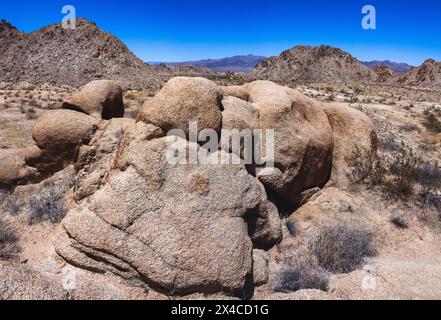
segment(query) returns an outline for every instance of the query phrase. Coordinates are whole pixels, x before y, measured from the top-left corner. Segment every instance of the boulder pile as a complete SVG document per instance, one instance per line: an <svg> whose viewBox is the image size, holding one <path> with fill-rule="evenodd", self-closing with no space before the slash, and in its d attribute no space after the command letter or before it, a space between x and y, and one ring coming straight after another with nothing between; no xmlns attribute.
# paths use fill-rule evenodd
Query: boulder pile
<svg viewBox="0 0 441 320"><path fill-rule="evenodd" d="M25 162L18 162L13 172L22 180L25 173L44 177L73 164L78 175L74 193L75 203L61 224L55 245L56 252L70 264L96 272L111 272L127 279L145 283L156 290L167 294L220 293L245 298L252 288L268 282L268 260L266 252L282 240L282 223L277 206L279 201L300 205L308 191L323 187L332 179L342 186L349 181L340 178L349 172L348 156L359 147L373 155L376 151L375 132L371 123L361 112L345 107L324 109L320 104L291 89L266 81L258 81L237 87L219 87L207 79L178 77L170 80L156 96L146 101L141 109L138 121L122 118L124 111L119 88L108 82L95 82L82 88L64 103L62 110L49 111L39 119L33 130L35 145L25 151ZM191 121L197 121L199 132L209 128L222 135L223 129L274 129L274 171L261 175L257 169L267 164L245 165L241 154L231 154L229 149L208 150L188 137ZM172 145L187 154L193 151L219 159L227 157L234 159L233 164L210 164L199 161L192 163L170 162L168 156ZM166 134L172 129L181 129L187 136L179 137ZM11 183L15 178L0 172L0 182Z"/></svg>

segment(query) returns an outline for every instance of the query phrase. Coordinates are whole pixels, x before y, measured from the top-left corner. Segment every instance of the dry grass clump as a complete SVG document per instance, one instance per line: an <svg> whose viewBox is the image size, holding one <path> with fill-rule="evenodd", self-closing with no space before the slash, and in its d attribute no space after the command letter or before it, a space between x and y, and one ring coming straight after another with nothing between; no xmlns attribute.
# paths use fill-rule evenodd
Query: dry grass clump
<svg viewBox="0 0 441 320"><path fill-rule="evenodd" d="M17 234L13 227L3 218L0 217L0 260L5 260L13 258L17 256L20 251L20 247L17 243L19 239Z"/></svg>
<svg viewBox="0 0 441 320"><path fill-rule="evenodd" d="M28 223L31 225L39 223L45 221L50 221L53 223L59 223L65 217L67 213L67 209L65 204L63 190L55 185L54 183L45 183L42 188L37 194L30 198L29 202L30 208L28 219Z"/></svg>
<svg viewBox="0 0 441 320"><path fill-rule="evenodd" d="M424 124L427 129L434 133L441 133L441 122L435 114L431 112L430 112L426 115L425 119Z"/></svg>
<svg viewBox="0 0 441 320"><path fill-rule="evenodd" d="M329 271L335 273L349 273L357 269L362 266L366 257L371 257L375 256L376 252L374 245L374 234L364 229L360 229L344 224L340 224L332 227L321 227L318 231L311 239L308 245L311 252L317 259L319 265Z"/></svg>
<svg viewBox="0 0 441 320"><path fill-rule="evenodd" d="M316 260L308 256L306 257L293 257L283 266L276 283L274 290L282 293L293 292L305 289L316 289L324 291L328 290L330 274L325 270L319 266Z"/></svg>
<svg viewBox="0 0 441 320"><path fill-rule="evenodd" d="M441 169L438 164L438 162L432 163L426 162L418 168L417 177L417 181L422 186L422 190L419 195L419 201L420 205L424 210L431 209L436 209L441 215L441 193L440 195L441 187Z"/></svg>

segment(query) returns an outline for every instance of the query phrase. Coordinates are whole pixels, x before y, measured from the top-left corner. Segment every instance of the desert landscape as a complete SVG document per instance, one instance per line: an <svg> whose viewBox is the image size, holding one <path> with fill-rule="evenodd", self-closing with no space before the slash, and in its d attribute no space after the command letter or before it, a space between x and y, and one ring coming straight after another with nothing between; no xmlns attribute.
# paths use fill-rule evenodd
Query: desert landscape
<svg viewBox="0 0 441 320"><path fill-rule="evenodd" d="M47 26L31 33L22 32L4 19L0 24L0 300L300 300L441 299L441 111L441 63L429 58L417 67L389 62L362 62L341 49L330 46L296 46L274 57L250 56L179 63L146 63L134 55L121 40L86 19L78 19L76 30L64 30L60 24ZM191 122L198 122L197 136L210 129L224 139L228 130L274 130L274 169L268 174L264 169L269 160L245 163L244 140L238 153L220 145L215 151L204 147L206 140L192 141ZM210 154L215 160L224 157L238 160L233 164L169 163L166 152L175 143L187 153ZM182 130L183 136L168 135L172 129Z"/></svg>

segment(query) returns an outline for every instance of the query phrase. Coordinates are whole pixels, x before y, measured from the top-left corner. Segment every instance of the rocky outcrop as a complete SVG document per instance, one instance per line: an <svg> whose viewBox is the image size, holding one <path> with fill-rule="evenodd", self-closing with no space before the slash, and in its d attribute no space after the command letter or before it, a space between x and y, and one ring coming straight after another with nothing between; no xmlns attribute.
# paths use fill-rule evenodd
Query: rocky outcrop
<svg viewBox="0 0 441 320"><path fill-rule="evenodd" d="M56 246L57 252L71 263L95 270L110 270L125 277L142 279L155 288L171 293L184 294L194 292L221 292L242 294L252 267L252 243L249 237L245 216L257 210L264 210L267 203L258 181L248 174L243 166L183 165L172 165L167 162L166 153L172 143L182 143L185 148L201 148L180 138L170 137L149 140L144 137L145 127L139 125L131 129L136 131L127 134L136 138L120 145L117 157L104 185L77 208L71 211L63 222L64 232Z"/></svg>
<svg viewBox="0 0 441 320"><path fill-rule="evenodd" d="M138 120L148 123L154 124L167 132L171 130L179 129L184 131L185 134L189 135L189 126L190 122L197 122L198 128L198 132L208 129L220 130L222 117L221 108L222 93L221 89L212 82L203 78L198 78L176 77L169 81L156 96L146 101L141 108Z"/></svg>
<svg viewBox="0 0 441 320"><path fill-rule="evenodd" d="M381 65L374 68L373 69L377 76L376 82L383 83L390 83L396 81L398 77L398 74L388 67L384 65Z"/></svg>
<svg viewBox="0 0 441 320"><path fill-rule="evenodd" d="M441 88L441 62L436 61L432 59L428 59L421 66L412 69L405 74L397 80L398 84L416 87L429 88Z"/></svg>
<svg viewBox="0 0 441 320"><path fill-rule="evenodd" d="M26 182L38 177L38 171L26 165L25 160L25 154L24 150L0 150L0 187L8 187Z"/></svg>
<svg viewBox="0 0 441 320"><path fill-rule="evenodd" d="M259 111L259 128L263 129L274 130L275 140L274 148L275 158L275 168L271 174L264 173L258 177L266 187L277 195L293 203L299 203L302 191L325 185L330 176L333 147L332 129L326 115L318 103L304 96L295 90L280 86L268 81L257 81L244 86L249 94L250 100Z"/></svg>
<svg viewBox="0 0 441 320"><path fill-rule="evenodd" d="M123 101L122 88L114 82L107 80L97 80L99 81L94 81L84 86L70 96L67 100L63 102L62 107L64 109L68 109L82 112L89 115L102 119L109 120L113 118L123 118L125 109Z"/></svg>
<svg viewBox="0 0 441 320"><path fill-rule="evenodd" d="M223 92L225 97L234 97L243 100L248 101L249 97L249 96L247 92L244 87L240 86L224 86L226 87L222 87Z"/></svg>
<svg viewBox="0 0 441 320"><path fill-rule="evenodd" d="M26 162L29 166L36 168L45 175L53 173L62 169L69 163L73 161L77 153L79 146L87 142L95 131L100 121L83 113L70 110L55 110L46 112L39 118L32 131L32 135L36 145L27 149L25 154Z"/></svg>
<svg viewBox="0 0 441 320"><path fill-rule="evenodd" d="M61 225L54 245L57 253L71 265L99 273L109 272L169 295L184 295L198 293L250 297L253 288L268 282L268 257L266 252L282 241L282 224L277 205L288 203L298 207L311 199L329 180L334 159L334 177L346 173L346 155L354 153L360 143L366 152L374 151L374 130L363 114L351 109L325 107L294 90L266 81L258 81L226 90L203 78L175 78L144 105L138 121L123 118L103 119L87 115L84 110L58 110L45 113L36 123L33 134L36 145L26 150L26 165L43 176L73 163L76 176L72 205ZM188 121L198 121L198 130L211 129L223 135L223 129L274 130L274 167L262 169L269 164L264 162L245 163L244 154L232 154L230 149L208 150L185 136L167 136L168 130L181 129L188 135ZM248 101L230 95L223 97L226 92L237 92ZM252 148L265 148L270 141L263 140ZM189 161L189 154L200 155L196 162ZM231 159L229 165L221 161L227 158Z"/></svg>
<svg viewBox="0 0 441 320"><path fill-rule="evenodd" d="M324 109L328 117L333 130L334 144L332 180L336 185L343 188L367 178L365 175L369 172L376 155L378 141L375 126L368 116L362 112L341 104L326 106Z"/></svg>
<svg viewBox="0 0 441 320"><path fill-rule="evenodd" d="M314 47L308 46L297 46L289 50L285 51L278 57L272 57L264 60L257 65L251 72L248 77L252 80L270 80L278 83L287 84L294 84L300 82L309 82L342 83L363 82L367 83L375 81L376 77L375 73L357 60L348 53L340 49L327 46Z"/></svg>
<svg viewBox="0 0 441 320"><path fill-rule="evenodd" d="M9 82L26 82L37 85L46 83L61 86L65 85L77 88L94 80L107 79L115 81L124 88L131 88L160 87L162 80L151 68L138 58L116 37L98 28L95 24L84 19L76 19L76 29L63 30L62 24L51 25L31 33L19 32L7 22L1 22L0 27L0 81Z"/></svg>

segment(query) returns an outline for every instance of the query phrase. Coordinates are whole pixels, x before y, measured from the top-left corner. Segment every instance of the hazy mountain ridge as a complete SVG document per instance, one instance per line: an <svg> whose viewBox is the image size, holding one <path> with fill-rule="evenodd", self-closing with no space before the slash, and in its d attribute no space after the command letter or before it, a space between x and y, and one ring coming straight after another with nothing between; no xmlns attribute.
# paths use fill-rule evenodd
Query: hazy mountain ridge
<svg viewBox="0 0 441 320"><path fill-rule="evenodd" d="M228 57L217 59L207 59L196 61L170 62L149 62L153 65L163 64L169 66L192 66L202 68L207 68L213 71L218 72L224 72L228 71L237 72L249 72L259 63L266 58L262 56L248 55L237 55L239 56Z"/></svg>
<svg viewBox="0 0 441 320"><path fill-rule="evenodd" d="M375 68L383 65L388 67L395 72L400 73L405 73L415 67L406 63L400 63L394 62L387 60L381 61L375 60L373 61L361 61L361 63L372 69L376 69Z"/></svg>

